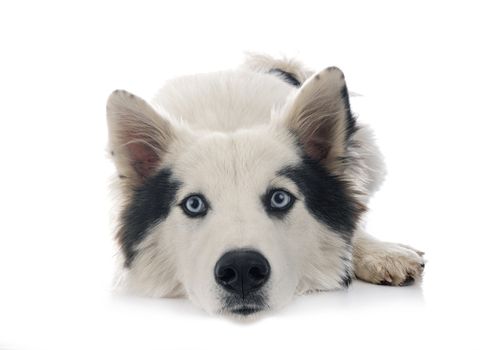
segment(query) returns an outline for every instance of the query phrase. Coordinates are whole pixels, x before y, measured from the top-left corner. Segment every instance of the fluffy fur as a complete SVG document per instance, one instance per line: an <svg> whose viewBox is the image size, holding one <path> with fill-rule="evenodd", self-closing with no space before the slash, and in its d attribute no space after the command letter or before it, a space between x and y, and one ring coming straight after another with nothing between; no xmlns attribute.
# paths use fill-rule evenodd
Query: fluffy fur
<svg viewBox="0 0 500 350"><path fill-rule="evenodd" d="M151 104L125 91L114 91L109 98L107 108L111 154L117 169L120 192L123 202L116 236L123 258L121 286L136 293L156 297L187 297L210 313L220 313L241 317L286 305L296 295L313 291L345 288L353 277L377 284L406 285L421 276L424 264L421 252L407 246L379 241L364 233L360 223L370 197L379 188L384 176L384 167L370 130L356 121L351 112L348 92L343 73L333 66L314 74L297 61L253 55L237 70L181 77L167 82ZM224 253L240 249L251 249L264 255L271 267L269 279L262 288L242 297L224 288L214 279L214 267ZM291 208L278 212L269 211L269 194L276 189L284 190L296 199ZM189 217L182 208L184 201L194 194L206 199L207 211L202 217Z"/></svg>

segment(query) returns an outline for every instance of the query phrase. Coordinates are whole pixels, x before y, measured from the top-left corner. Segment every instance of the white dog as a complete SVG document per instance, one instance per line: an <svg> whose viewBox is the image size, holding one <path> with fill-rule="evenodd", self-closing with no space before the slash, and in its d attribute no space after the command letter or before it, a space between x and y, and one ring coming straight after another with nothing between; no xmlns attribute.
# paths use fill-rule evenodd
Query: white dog
<svg viewBox="0 0 500 350"><path fill-rule="evenodd" d="M125 91L114 91L109 98L107 108L111 154L117 169L119 186L124 201L116 236L124 259L124 285L131 291L152 297L172 297L185 296L209 312L245 316L267 310L280 308L291 301L294 295L321 290L332 290L348 286L353 276L372 283L400 286L408 284L421 277L424 266L423 253L407 246L379 241L364 232L360 223L370 197L381 183L384 173L381 157L367 128L357 123L350 110L349 97L343 73L337 68L330 67L314 74L293 60L278 60L255 54L240 69L178 78L168 82L151 104Z"/></svg>

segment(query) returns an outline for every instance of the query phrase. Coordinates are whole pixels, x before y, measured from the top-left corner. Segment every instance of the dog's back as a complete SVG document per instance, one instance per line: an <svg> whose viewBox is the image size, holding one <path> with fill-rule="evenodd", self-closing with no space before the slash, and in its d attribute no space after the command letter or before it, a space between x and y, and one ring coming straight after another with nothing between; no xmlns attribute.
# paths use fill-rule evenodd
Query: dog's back
<svg viewBox="0 0 500 350"><path fill-rule="evenodd" d="M276 75L254 72L247 70L234 70L181 77L167 82L165 86L160 90L153 102L155 106L168 112L169 115L188 123L191 128L227 132L268 122L273 108L279 108L284 104L287 97L296 87L286 82Z"/></svg>

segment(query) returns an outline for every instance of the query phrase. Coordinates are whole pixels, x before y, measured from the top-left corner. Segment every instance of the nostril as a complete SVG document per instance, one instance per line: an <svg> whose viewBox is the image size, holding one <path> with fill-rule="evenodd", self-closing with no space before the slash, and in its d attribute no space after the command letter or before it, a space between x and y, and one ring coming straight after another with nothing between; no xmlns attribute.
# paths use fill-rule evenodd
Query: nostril
<svg viewBox="0 0 500 350"><path fill-rule="evenodd" d="M226 284L229 284L235 282L237 278L237 273L235 269L231 267L227 267L223 269L221 270L223 271L218 271L217 278L222 282Z"/></svg>
<svg viewBox="0 0 500 350"><path fill-rule="evenodd" d="M254 266L249 269L248 274L249 278L258 283L259 282L260 282L267 278L268 273L264 267L263 267Z"/></svg>

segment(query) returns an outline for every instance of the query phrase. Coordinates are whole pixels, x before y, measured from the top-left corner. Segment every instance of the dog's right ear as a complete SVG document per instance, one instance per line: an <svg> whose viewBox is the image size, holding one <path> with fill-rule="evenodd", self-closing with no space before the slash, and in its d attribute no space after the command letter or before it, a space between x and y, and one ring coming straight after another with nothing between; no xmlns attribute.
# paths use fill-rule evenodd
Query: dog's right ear
<svg viewBox="0 0 500 350"><path fill-rule="evenodd" d="M169 122L158 114L149 104L142 99L124 90L117 90L112 93L108 99L107 106L107 117L110 145L110 151L116 166L119 176L133 186L139 185L156 171L168 147L174 136L173 129Z"/></svg>
<svg viewBox="0 0 500 350"><path fill-rule="evenodd" d="M355 121L351 113L347 88L342 71L335 67L329 67L317 73L308 79L284 108L284 114L283 119L286 127L295 135L305 154L310 158L318 162L332 172L342 173L346 154L348 141L355 129Z"/></svg>

